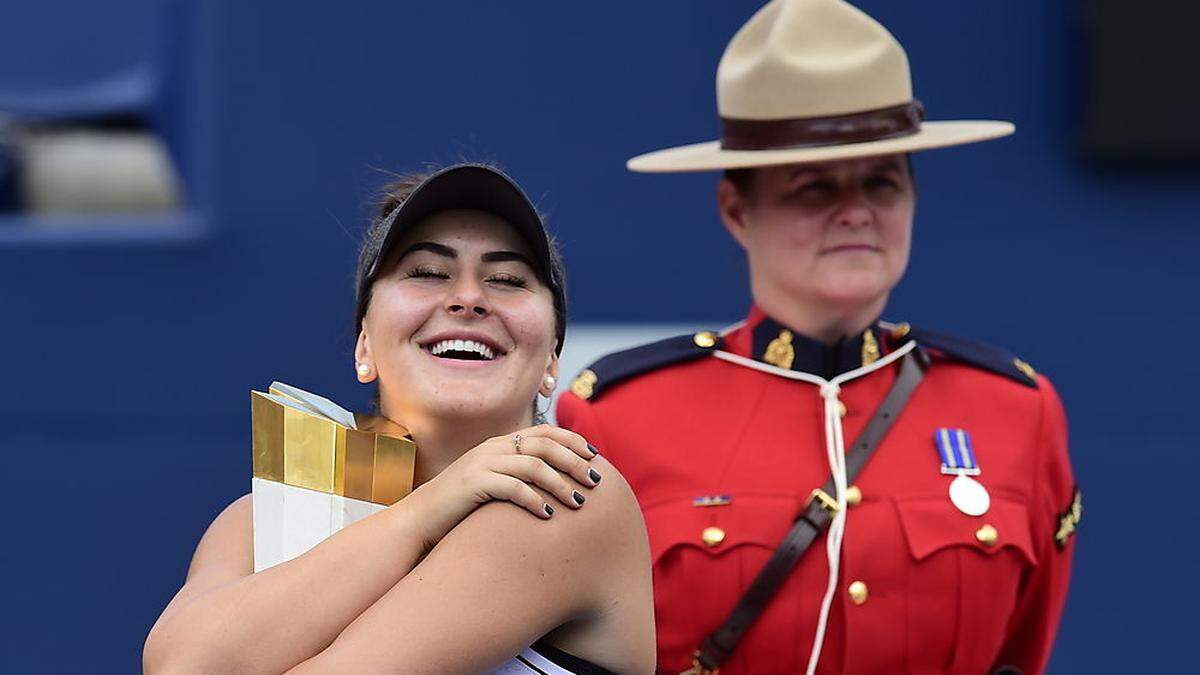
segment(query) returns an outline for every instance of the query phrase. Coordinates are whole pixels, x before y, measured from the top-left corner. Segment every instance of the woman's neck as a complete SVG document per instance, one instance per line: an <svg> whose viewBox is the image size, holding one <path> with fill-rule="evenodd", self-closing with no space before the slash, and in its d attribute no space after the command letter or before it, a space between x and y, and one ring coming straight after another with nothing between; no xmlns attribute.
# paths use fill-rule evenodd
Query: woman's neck
<svg viewBox="0 0 1200 675"><path fill-rule="evenodd" d="M506 416L491 417L475 416L468 419L458 416L443 418L409 415L391 416L385 406L383 414L408 429L417 449L414 477L414 488L430 480L469 450L490 438L513 433L532 424L532 420L528 413L523 417L517 416L510 418Z"/></svg>
<svg viewBox="0 0 1200 675"><path fill-rule="evenodd" d="M882 313L888 298L887 294L869 301L848 306L832 306L819 303L804 303L791 300L781 301L771 297L760 297L756 293L755 302L756 306L776 321L807 337L826 344L832 344L843 337L857 334L867 329Z"/></svg>

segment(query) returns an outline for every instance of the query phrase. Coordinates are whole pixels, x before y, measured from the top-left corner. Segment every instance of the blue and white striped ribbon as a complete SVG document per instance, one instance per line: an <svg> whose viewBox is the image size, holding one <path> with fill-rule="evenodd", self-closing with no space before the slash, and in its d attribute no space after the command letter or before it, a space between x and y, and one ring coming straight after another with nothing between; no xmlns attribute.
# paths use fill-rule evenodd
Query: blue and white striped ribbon
<svg viewBox="0 0 1200 675"><path fill-rule="evenodd" d="M941 472L947 474L959 474L978 475L980 471L973 452L969 434L964 429L938 428L935 433L935 439L942 463Z"/></svg>

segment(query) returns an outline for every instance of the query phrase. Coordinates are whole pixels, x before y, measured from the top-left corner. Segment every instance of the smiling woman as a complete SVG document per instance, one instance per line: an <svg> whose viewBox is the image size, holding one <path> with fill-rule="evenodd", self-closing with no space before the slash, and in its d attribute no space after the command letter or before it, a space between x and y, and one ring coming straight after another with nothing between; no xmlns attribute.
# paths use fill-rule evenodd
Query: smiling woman
<svg viewBox="0 0 1200 675"><path fill-rule="evenodd" d="M387 400L398 417L422 419L469 411L486 414L516 390L551 394L557 373L558 315L556 286L540 282L540 276L528 243L503 219L487 211L458 209L434 213L396 239L367 298L355 359L380 373L380 402ZM449 390L441 385L450 377L459 385Z"/></svg>
<svg viewBox="0 0 1200 675"><path fill-rule="evenodd" d="M489 166L466 164L396 183L369 233L358 264L356 373L363 384L378 383L379 412L405 426L418 446L413 492L395 505L343 529L298 558L253 574L251 504L243 497L220 514L199 544L185 585L163 613L147 640L144 659L147 672L449 672L646 673L655 668L648 543L637 503L621 475L580 435L544 424L534 426L536 396L554 391L564 332L565 302L562 265L538 214L523 192L504 174Z"/></svg>

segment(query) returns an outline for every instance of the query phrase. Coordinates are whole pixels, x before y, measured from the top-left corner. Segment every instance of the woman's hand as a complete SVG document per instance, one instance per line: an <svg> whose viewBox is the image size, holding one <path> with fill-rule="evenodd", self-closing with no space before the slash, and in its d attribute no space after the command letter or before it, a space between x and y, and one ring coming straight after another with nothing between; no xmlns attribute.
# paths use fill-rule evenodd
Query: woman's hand
<svg viewBox="0 0 1200 675"><path fill-rule="evenodd" d="M544 519L551 518L555 510L532 485L540 487L569 508L581 508L586 500L577 487L593 488L601 481L601 475L591 467L589 461L597 453L580 434L544 424L489 439L467 452L428 482L421 486L396 505L415 509L416 521L428 551L463 519L482 504L495 500L509 501Z"/></svg>

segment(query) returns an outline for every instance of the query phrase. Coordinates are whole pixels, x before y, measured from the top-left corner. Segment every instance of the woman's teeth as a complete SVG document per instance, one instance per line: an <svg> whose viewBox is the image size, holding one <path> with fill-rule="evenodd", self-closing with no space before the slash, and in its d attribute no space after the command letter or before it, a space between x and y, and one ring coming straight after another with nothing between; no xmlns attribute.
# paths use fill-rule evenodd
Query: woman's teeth
<svg viewBox="0 0 1200 675"><path fill-rule="evenodd" d="M471 340L444 340L435 343L429 347L431 354L438 356L445 355L449 358L475 358L480 357L484 360L493 360L495 356L494 351L488 346L482 343Z"/></svg>

